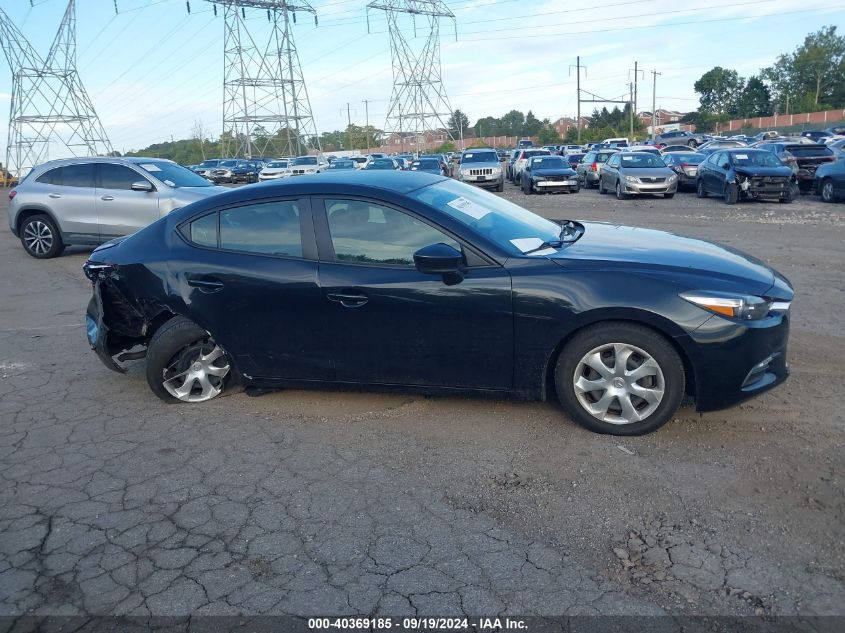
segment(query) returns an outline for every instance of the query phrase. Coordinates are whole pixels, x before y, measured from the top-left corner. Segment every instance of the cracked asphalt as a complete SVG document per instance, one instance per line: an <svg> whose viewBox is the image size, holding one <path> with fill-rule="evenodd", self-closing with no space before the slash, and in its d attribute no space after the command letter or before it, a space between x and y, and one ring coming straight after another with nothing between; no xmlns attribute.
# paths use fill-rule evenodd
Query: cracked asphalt
<svg viewBox="0 0 845 633"><path fill-rule="evenodd" d="M794 375L783 387L737 408L700 416L687 406L656 435L622 439L594 435L575 426L553 403L323 391L288 391L252 398L238 391L196 407L164 405L147 388L139 362L124 377L107 370L87 347L82 321L91 288L81 272L84 248L50 261L31 260L6 228L0 234L0 615L396 615L845 615L845 494L843 490L843 390L845 207L803 197L793 205L746 203L731 208L684 193L671 200L616 201L588 190L576 195L526 197L510 186L503 195L550 217L585 218L649 226L725 242L763 258L786 274L796 286L790 355Z"/></svg>

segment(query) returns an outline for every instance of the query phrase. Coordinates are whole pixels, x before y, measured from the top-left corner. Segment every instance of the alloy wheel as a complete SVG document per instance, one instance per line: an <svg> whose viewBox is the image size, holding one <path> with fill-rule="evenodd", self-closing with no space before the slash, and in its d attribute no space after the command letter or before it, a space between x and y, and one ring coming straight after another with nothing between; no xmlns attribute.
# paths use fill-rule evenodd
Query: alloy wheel
<svg viewBox="0 0 845 633"><path fill-rule="evenodd" d="M23 232L24 241L28 249L32 252L38 255L44 255L53 247L54 239L53 233L50 227L45 223L39 220L36 220L26 225Z"/></svg>
<svg viewBox="0 0 845 633"><path fill-rule="evenodd" d="M207 340L186 347L176 354L163 372L163 387L175 398L184 402L200 402L212 399L222 392L224 379L231 369L224 351L211 340Z"/></svg>
<svg viewBox="0 0 845 633"><path fill-rule="evenodd" d="M665 378L660 366L652 356L639 347L624 343L608 343L595 348L586 353L577 364L573 378L574 391L581 406L596 419L615 425L624 425L642 421L650 416L659 406L663 399L665 388Z"/></svg>
<svg viewBox="0 0 845 633"><path fill-rule="evenodd" d="M821 194L823 201L828 202L833 202L834 198L833 185L831 181L825 181L822 187Z"/></svg>

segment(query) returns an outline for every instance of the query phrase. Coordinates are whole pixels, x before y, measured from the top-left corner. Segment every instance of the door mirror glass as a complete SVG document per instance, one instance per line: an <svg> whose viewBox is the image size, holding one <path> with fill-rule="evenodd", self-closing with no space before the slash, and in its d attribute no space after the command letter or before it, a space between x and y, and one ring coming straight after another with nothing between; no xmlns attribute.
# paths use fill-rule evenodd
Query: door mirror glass
<svg viewBox="0 0 845 633"><path fill-rule="evenodd" d="M442 243L435 243L417 250L414 254L414 261L417 271L428 274L444 274L456 273L461 270L463 263L463 257L462 253L450 246Z"/></svg>
<svg viewBox="0 0 845 633"><path fill-rule="evenodd" d="M131 184L131 190L135 191L148 192L153 192L153 185L148 181L144 180L142 181L136 181Z"/></svg>

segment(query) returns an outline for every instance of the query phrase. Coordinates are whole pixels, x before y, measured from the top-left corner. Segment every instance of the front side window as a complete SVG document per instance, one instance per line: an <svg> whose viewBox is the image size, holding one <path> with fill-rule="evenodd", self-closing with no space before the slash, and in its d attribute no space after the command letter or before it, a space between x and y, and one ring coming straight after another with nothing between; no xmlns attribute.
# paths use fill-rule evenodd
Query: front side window
<svg viewBox="0 0 845 633"><path fill-rule="evenodd" d="M458 243L437 229L405 213L373 203L357 200L330 199L325 202L330 233L336 260L342 262L375 264L414 267L413 255L417 250L433 244L444 243L460 251L461 247Z"/></svg>
<svg viewBox="0 0 845 633"><path fill-rule="evenodd" d="M251 253L297 257L302 257L302 246L299 205L296 201L278 201L247 205L219 211L219 236L220 248Z"/></svg>
<svg viewBox="0 0 845 633"><path fill-rule="evenodd" d="M130 190L133 183L146 180L145 178L130 168L123 165L108 163L102 163L100 166L100 188L104 189L119 190Z"/></svg>

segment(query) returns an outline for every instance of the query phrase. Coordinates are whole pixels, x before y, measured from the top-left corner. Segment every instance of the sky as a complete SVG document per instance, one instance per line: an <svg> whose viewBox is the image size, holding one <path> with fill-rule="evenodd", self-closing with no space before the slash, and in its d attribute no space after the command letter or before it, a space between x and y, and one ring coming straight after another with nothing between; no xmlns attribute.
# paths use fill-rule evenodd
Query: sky
<svg viewBox="0 0 845 633"><path fill-rule="evenodd" d="M692 85L704 72L717 65L733 68L746 77L773 63L778 54L794 51L807 34L832 23L845 31L845 7L840 0L804 0L800 5L786 0L690 0L679 4L656 0L454 0L447 3L456 18L440 22L443 83L452 108L464 110L473 125L482 116L500 116L513 108L552 120L577 113L575 63L581 56L582 89L609 99L627 98L635 60L643 72L638 85L639 110L651 110L653 70L657 70L656 107L692 111L699 105ZM215 138L222 129L224 23L220 7L215 18L210 1L190 0L192 12L187 14L185 0L77 0L77 68L115 150L124 152L172 138L188 138L197 120ZM369 100L369 123L383 127L392 88L390 45L384 13L365 9L366 0L313 0L320 24L298 13L294 35L318 133L346 128L348 102L353 124L365 124L365 100ZM63 0L17 0L0 0L0 6L43 58L47 53L68 2ZM0 72L0 141L5 148L12 77L8 62L2 58ZM255 10L247 13L248 26L258 41L269 34L266 12ZM412 45L422 46L424 30L414 39L410 16L403 24ZM593 104L583 104L582 114L589 114Z"/></svg>

